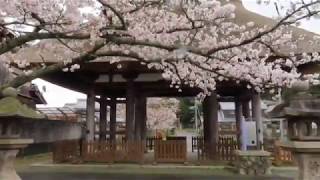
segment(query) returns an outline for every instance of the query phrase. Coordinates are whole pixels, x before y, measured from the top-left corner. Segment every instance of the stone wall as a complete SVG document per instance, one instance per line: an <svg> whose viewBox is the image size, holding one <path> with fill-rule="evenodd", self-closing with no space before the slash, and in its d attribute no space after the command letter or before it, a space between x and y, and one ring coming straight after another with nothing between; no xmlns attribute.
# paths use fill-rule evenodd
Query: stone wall
<svg viewBox="0 0 320 180"><path fill-rule="evenodd" d="M80 123L76 123L63 121L47 120L22 120L22 138L30 138L34 140L34 143L48 143L62 140L66 140L79 139L82 137L82 128Z"/></svg>
<svg viewBox="0 0 320 180"><path fill-rule="evenodd" d="M235 152L237 157L235 165L238 172L243 175L259 175L257 176L263 175L270 174L271 161L270 157L271 153L264 151L237 151Z"/></svg>

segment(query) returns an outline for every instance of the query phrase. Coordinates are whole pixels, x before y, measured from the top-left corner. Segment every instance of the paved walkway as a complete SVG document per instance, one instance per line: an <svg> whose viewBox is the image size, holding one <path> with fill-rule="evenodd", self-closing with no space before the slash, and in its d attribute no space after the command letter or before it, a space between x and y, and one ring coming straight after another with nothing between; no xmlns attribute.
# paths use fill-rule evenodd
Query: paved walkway
<svg viewBox="0 0 320 180"><path fill-rule="evenodd" d="M232 171L226 169L221 166L185 166L163 165L156 166L118 165L55 165L35 164L18 170L18 174L22 177L23 180L293 180L292 178L284 178L276 175L272 177L254 177L240 176L231 172ZM287 174L286 171L292 172L292 169L284 169L286 170L276 169L282 171L275 174L282 175ZM291 177L295 176L287 176Z"/></svg>
<svg viewBox="0 0 320 180"><path fill-rule="evenodd" d="M253 177L255 178L243 177L238 177L216 176L210 175L212 176L192 176L170 175L139 175L133 174L135 175L125 174L93 174L85 173L87 174L79 173L52 173L38 172L36 173L22 173L21 176L23 180L291 180L293 179L286 178L272 177L266 178L260 177L262 178Z"/></svg>

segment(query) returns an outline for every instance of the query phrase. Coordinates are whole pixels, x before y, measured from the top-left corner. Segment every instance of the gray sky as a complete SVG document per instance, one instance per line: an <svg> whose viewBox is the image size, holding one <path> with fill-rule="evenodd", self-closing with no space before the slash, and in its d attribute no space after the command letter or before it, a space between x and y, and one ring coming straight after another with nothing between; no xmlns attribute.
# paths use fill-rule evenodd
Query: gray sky
<svg viewBox="0 0 320 180"><path fill-rule="evenodd" d="M46 99L48 103L46 106L49 107L61 107L66 103L70 103L75 102L79 98L85 98L87 97L83 94L66 89L47 82L40 79L37 79L32 82L38 85L41 90L44 85L46 88L46 92L43 92L43 94ZM243 0L243 5L249 10L268 17L275 17L277 14L273 3L271 3L267 6L268 5L262 4L260 5L256 3L256 0ZM303 21L301 25L301 28L320 34L320 20L318 19L312 19L308 21ZM281 1L285 3L285 0Z"/></svg>

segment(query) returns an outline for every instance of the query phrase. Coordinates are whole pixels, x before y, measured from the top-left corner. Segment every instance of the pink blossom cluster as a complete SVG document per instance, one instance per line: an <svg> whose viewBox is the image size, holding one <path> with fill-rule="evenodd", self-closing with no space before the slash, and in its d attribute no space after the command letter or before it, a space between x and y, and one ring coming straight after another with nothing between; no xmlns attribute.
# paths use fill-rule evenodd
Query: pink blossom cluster
<svg viewBox="0 0 320 180"><path fill-rule="evenodd" d="M97 41L105 41L104 47L97 51L97 57L115 63L125 60L133 60L162 71L165 79L170 80L172 87L180 90L184 85L200 87L207 94L216 89L216 84L228 81L243 85L258 92L285 86L291 86L294 82L302 80L312 83L318 83L318 75L303 75L297 67L303 64L319 62L319 52L301 52L297 43L304 40L303 35L299 38L293 35L290 25L298 23L302 19L307 18L316 13L320 2L314 1L308 5L301 3L297 3L280 16L274 25L261 27L252 22L241 24L236 24L237 12L234 3L239 0L223 1L219 0L201 1L197 3L178 3L174 0L173 5L162 0L79 0L75 1L57 0L2 0L2 8L0 12L0 22L7 22L5 26L18 36L24 35L41 28L40 32L64 32L65 34L84 33L90 34L90 39L74 39L62 40L58 38L51 40L42 40L29 45L16 52L0 55L1 60L8 62L16 61L20 69L27 66L30 60L25 58L24 53L29 48L35 48L34 55L40 57L44 53L50 53L54 59L65 64L64 71L76 71L82 65L72 63L72 58L84 52L94 46ZM315 37L311 42L314 46L319 46L319 38ZM46 65L45 61L53 60L43 58L43 69ZM17 29L16 25L23 26ZM108 54L107 58L102 54Z"/></svg>

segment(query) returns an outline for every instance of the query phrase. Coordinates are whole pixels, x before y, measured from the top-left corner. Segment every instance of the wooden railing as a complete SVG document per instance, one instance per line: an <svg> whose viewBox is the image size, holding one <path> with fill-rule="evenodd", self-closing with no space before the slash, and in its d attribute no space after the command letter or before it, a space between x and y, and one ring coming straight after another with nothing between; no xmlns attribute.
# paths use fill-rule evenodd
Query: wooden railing
<svg viewBox="0 0 320 180"><path fill-rule="evenodd" d="M80 153L81 149L80 144L80 140L65 140L63 141L58 141L54 143L53 144L52 148L53 156L53 162L56 163L62 163L67 162L76 163L80 161L81 157Z"/></svg>
<svg viewBox="0 0 320 180"><path fill-rule="evenodd" d="M162 138L154 136L150 137L147 137L146 140L146 148L149 152L150 151L154 150L155 146L155 141L157 140L161 140Z"/></svg>
<svg viewBox="0 0 320 180"><path fill-rule="evenodd" d="M202 143L203 145L203 137L199 136L193 136L192 139L192 152L196 152L194 151L198 150L198 145L199 147Z"/></svg>
<svg viewBox="0 0 320 180"><path fill-rule="evenodd" d="M136 162L140 163L143 162L144 153L145 147L145 142L127 142L121 143L115 144L117 143L101 142L84 142L82 146L82 157L84 161L89 162L102 162L106 163L121 162Z"/></svg>
<svg viewBox="0 0 320 180"><path fill-rule="evenodd" d="M177 163L183 163L187 161L187 144L186 139L180 139L178 140L156 140L155 143L155 147L154 156L155 162Z"/></svg>
<svg viewBox="0 0 320 180"><path fill-rule="evenodd" d="M236 150L239 148L236 138L232 137L219 137L218 143L216 144L209 144L204 142L203 138L197 138L197 146L198 160L201 161L210 161L214 160L223 161L232 161L236 159L234 152Z"/></svg>

